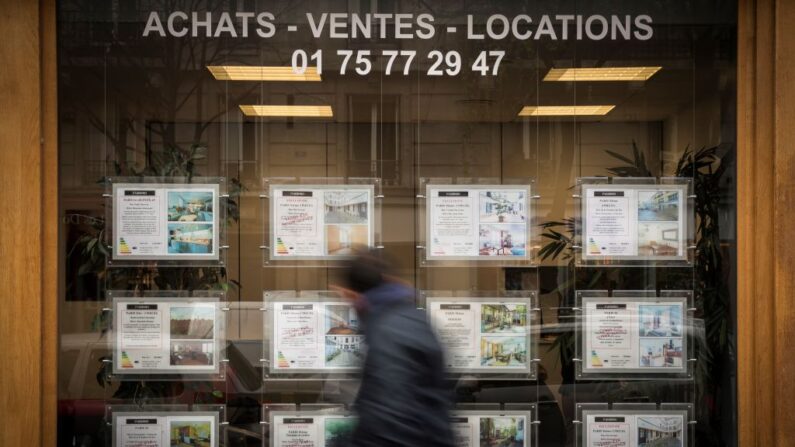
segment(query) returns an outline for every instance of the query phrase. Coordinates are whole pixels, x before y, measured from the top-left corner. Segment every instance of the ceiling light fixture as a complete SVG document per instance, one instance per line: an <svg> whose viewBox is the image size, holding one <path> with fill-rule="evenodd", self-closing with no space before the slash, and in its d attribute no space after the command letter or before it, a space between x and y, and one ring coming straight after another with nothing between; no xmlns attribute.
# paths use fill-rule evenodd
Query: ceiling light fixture
<svg viewBox="0 0 795 447"><path fill-rule="evenodd" d="M324 118L333 117L332 107L327 105L318 106L312 105L239 105L240 109L246 116L253 117L322 117Z"/></svg>
<svg viewBox="0 0 795 447"><path fill-rule="evenodd" d="M588 68L554 68L550 70L544 78L544 81L563 81L586 82L611 81L646 81L663 68L659 66L650 66L648 67L610 67Z"/></svg>
<svg viewBox="0 0 795 447"><path fill-rule="evenodd" d="M602 116L608 114L616 105L585 105L583 106L526 106L522 108L518 115L521 117L544 116Z"/></svg>
<svg viewBox="0 0 795 447"><path fill-rule="evenodd" d="M216 80L227 81L276 81L299 82L307 81L316 82L322 81L316 67L307 67L304 73L298 74L293 71L292 67L278 66L206 66Z"/></svg>

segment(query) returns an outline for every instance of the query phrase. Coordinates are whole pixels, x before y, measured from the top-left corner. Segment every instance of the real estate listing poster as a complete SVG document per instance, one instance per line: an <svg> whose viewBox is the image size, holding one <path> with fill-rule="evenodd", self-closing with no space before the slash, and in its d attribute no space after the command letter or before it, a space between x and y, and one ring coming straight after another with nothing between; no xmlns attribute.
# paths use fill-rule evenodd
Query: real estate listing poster
<svg viewBox="0 0 795 447"><path fill-rule="evenodd" d="M686 260L687 238L687 189L685 185L583 185L583 212L584 219L582 260L622 259L627 260Z"/></svg>
<svg viewBox="0 0 795 447"><path fill-rule="evenodd" d="M529 195L530 187L526 185L427 185L426 193L427 205L427 239L426 255L428 260L521 260L529 257L528 240L530 226Z"/></svg>
<svg viewBox="0 0 795 447"><path fill-rule="evenodd" d="M315 371L356 370L363 360L364 336L360 333L358 317L352 304L343 302L273 302L273 323L271 368L273 372L305 373Z"/></svg>
<svg viewBox="0 0 795 447"><path fill-rule="evenodd" d="M585 417L585 447L601 447L605 446L618 447L680 447L684 446L686 436L685 418L683 413L662 412L658 414L652 412L640 414L636 413L623 413L619 411L589 412Z"/></svg>
<svg viewBox="0 0 795 447"><path fill-rule="evenodd" d="M275 414L271 416L271 447L343 447L350 438L356 423L356 417L350 416L312 413L304 415L294 414Z"/></svg>
<svg viewBox="0 0 795 447"><path fill-rule="evenodd" d="M276 259L325 259L342 258L352 255L357 248L366 248L374 245L374 190L372 186L362 185L309 186L303 185L272 185L270 190L271 204L271 258Z"/></svg>
<svg viewBox="0 0 795 447"><path fill-rule="evenodd" d="M175 413L115 412L113 416L114 430L113 443L114 447L218 447L218 413L205 412L193 413L189 412Z"/></svg>
<svg viewBox="0 0 795 447"><path fill-rule="evenodd" d="M686 298L614 298L584 297L582 301L583 323L582 335L584 348L583 368L586 373L646 373L650 372L679 373L686 371L686 340L685 327Z"/></svg>
<svg viewBox="0 0 795 447"><path fill-rule="evenodd" d="M270 417L270 447L343 447L350 438L357 422L355 416L318 413L273 412ZM507 447L527 447L531 445L528 431L528 413L511 411L491 414L471 412L455 412L450 414L455 446L462 447L502 446Z"/></svg>
<svg viewBox="0 0 795 447"><path fill-rule="evenodd" d="M527 415L518 413L484 414L477 414L460 412L452 414L451 421L455 446L461 447L501 446L508 447L523 447L532 445L529 440Z"/></svg>
<svg viewBox="0 0 795 447"><path fill-rule="evenodd" d="M215 184L120 184L113 184L114 209L113 214L114 242L113 247L113 260L219 260L219 221L218 217L219 186Z"/></svg>
<svg viewBox="0 0 795 447"><path fill-rule="evenodd" d="M220 370L219 355L221 348L221 323L222 313L217 306L217 300L174 298L126 298L116 297L114 301L114 345L113 368L115 374L217 374Z"/></svg>
<svg viewBox="0 0 795 447"><path fill-rule="evenodd" d="M522 299L483 301L441 297L428 299L427 304L432 324L445 350L445 358L448 370L455 371L519 372L528 370L530 366L530 333L528 323L530 299Z"/></svg>

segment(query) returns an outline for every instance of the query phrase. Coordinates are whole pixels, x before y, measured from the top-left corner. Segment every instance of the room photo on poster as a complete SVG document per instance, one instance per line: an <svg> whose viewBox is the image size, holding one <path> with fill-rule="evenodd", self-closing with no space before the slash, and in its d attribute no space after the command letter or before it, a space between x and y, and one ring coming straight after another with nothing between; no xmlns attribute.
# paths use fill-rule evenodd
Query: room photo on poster
<svg viewBox="0 0 795 447"><path fill-rule="evenodd" d="M190 306L188 307L171 307L170 312L170 321L171 339L214 339L215 315L215 308L211 306Z"/></svg>
<svg viewBox="0 0 795 447"><path fill-rule="evenodd" d="M326 417L324 421L324 437L325 447L347 447L350 440L357 421L355 417Z"/></svg>
<svg viewBox="0 0 795 447"><path fill-rule="evenodd" d="M212 430L212 423L208 421L171 421L169 425L170 435L170 446L175 447L213 447Z"/></svg>
<svg viewBox="0 0 795 447"><path fill-rule="evenodd" d="M525 224L481 224L479 228L479 256L497 256L522 257L526 255L527 231Z"/></svg>
<svg viewBox="0 0 795 447"><path fill-rule="evenodd" d="M641 256L675 256L679 253L680 237L679 222L640 222L638 226L638 254Z"/></svg>
<svg viewBox="0 0 795 447"><path fill-rule="evenodd" d="M524 447L525 443L525 421L523 417L500 416L485 416L480 418L479 437L479 447Z"/></svg>
<svg viewBox="0 0 795 447"><path fill-rule="evenodd" d="M370 245L370 221L371 217L370 202L370 192L366 190L328 190L323 193L326 251L328 256L348 256L358 249L362 249Z"/></svg>
<svg viewBox="0 0 795 447"><path fill-rule="evenodd" d="M170 364L173 366L181 366L185 367L196 366L208 366L214 364L214 343L210 341L176 340L172 340L171 345Z"/></svg>
<svg viewBox="0 0 795 447"><path fill-rule="evenodd" d="M193 223L168 223L168 254L208 254L212 253L213 247L213 224Z"/></svg>
<svg viewBox="0 0 795 447"><path fill-rule="evenodd" d="M369 225L352 225L330 224L326 226L326 236L327 254L331 256L343 256L352 255L358 249L363 249L369 245Z"/></svg>
<svg viewBox="0 0 795 447"><path fill-rule="evenodd" d="M640 337L681 337L683 329L682 308L682 304L673 304L669 305L661 304L656 304L646 305L642 304L638 306L639 324L639 333Z"/></svg>
<svg viewBox="0 0 795 447"><path fill-rule="evenodd" d="M214 222L213 211L213 201L214 199L212 191L173 190L167 192L168 204L168 222Z"/></svg>
<svg viewBox="0 0 795 447"><path fill-rule="evenodd" d="M637 194L638 212L637 216L638 224L638 255L643 256L675 256L679 254L680 236L680 191L666 190L639 190Z"/></svg>
<svg viewBox="0 0 795 447"><path fill-rule="evenodd" d="M637 417L637 443L638 447L683 447L683 418L679 416L659 416L643 415Z"/></svg>
<svg viewBox="0 0 795 447"><path fill-rule="evenodd" d="M527 306L524 304L484 304L481 308L481 332L487 334L522 334L526 332L527 326Z"/></svg>
<svg viewBox="0 0 795 447"><path fill-rule="evenodd" d="M650 191L639 190L638 195L638 221L643 222L675 222L679 220L679 191L654 190Z"/></svg>
<svg viewBox="0 0 795 447"><path fill-rule="evenodd" d="M481 190L479 195L480 211L480 223L527 223L526 196L526 191L498 190Z"/></svg>
<svg viewBox="0 0 795 447"><path fill-rule="evenodd" d="M359 331L359 324L355 309L350 305L325 305L325 362L327 368L351 368L358 367L364 358L362 352L364 337Z"/></svg>
<svg viewBox="0 0 795 447"><path fill-rule="evenodd" d="M482 336L480 343L480 363L482 367L500 367L523 368L527 366L527 341L526 337L496 336Z"/></svg>
<svg viewBox="0 0 795 447"><path fill-rule="evenodd" d="M324 218L326 224L367 224L369 220L369 192L364 190L342 191L335 191L331 190L324 193Z"/></svg>
<svg viewBox="0 0 795 447"><path fill-rule="evenodd" d="M641 367L664 367L681 368L683 365L683 347L681 338L655 337L657 338L640 338L640 344L639 351Z"/></svg>

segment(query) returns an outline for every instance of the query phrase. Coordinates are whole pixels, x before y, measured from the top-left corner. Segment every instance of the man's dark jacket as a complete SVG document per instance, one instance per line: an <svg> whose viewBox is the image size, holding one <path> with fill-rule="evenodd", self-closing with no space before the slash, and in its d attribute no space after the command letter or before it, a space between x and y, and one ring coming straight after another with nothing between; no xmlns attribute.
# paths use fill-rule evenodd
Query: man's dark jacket
<svg viewBox="0 0 795 447"><path fill-rule="evenodd" d="M416 309L413 289L399 284L388 283L366 292L364 306L360 319L363 324L367 347L361 386L355 405L359 420L350 445L357 447L380 447L401 446L424 447L453 447L454 443L448 414L453 404L453 393L444 377L444 363L442 349L423 311Z"/></svg>

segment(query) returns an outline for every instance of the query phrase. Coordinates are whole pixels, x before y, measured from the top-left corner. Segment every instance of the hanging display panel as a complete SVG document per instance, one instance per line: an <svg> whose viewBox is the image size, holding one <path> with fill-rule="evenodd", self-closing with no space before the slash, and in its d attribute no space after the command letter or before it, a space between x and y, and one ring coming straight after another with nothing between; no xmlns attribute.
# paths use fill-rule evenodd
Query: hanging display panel
<svg viewBox="0 0 795 447"><path fill-rule="evenodd" d="M533 221L534 217L532 189L529 180L524 184L481 184L472 178L473 183L454 183L449 179L422 179L421 184L424 188L424 195L419 197L424 203L424 245L420 246L422 264L433 265L458 265L475 261L498 265L526 265L532 261L535 247Z"/></svg>
<svg viewBox="0 0 795 447"><path fill-rule="evenodd" d="M436 291L425 291L425 308L444 349L447 370L452 373L475 373L498 377L514 378L518 375L527 378L535 378L536 346L537 335L534 324L534 318L537 313L534 305L536 293L531 291L471 292L448 293Z"/></svg>
<svg viewBox="0 0 795 447"><path fill-rule="evenodd" d="M607 178L579 178L580 220L578 231L581 255L578 260L581 264L596 265L625 264L632 265L653 264L668 265L687 264L691 261L693 222L692 198L689 194L691 180L684 178L666 178L657 183L656 179L628 178L614 178L609 184Z"/></svg>
<svg viewBox="0 0 795 447"><path fill-rule="evenodd" d="M303 375L334 373L352 374L360 370L365 353L364 335L360 330L360 322L352 302L332 292L322 291L308 291L299 293L292 291L264 292L265 308L268 315L265 333L271 336L265 338L268 365L266 369L272 375Z"/></svg>
<svg viewBox="0 0 795 447"><path fill-rule="evenodd" d="M579 379L596 378L648 379L656 378L692 378L693 347L692 291L663 291L658 294L652 291L613 291L612 296L605 291L577 291L579 304L578 351L579 359L577 371Z"/></svg>
<svg viewBox="0 0 795 447"><path fill-rule="evenodd" d="M335 447L350 439L357 423L355 415L341 407L322 410L309 409L304 411L292 409L284 410L278 406L271 408L266 405L263 409L263 414L267 414L270 429L268 435L270 447L291 447L298 446ZM460 410L454 411L450 414L453 442L458 447L472 447L497 445L515 447L530 447L535 445L533 441L533 411L506 410L502 411L494 410L480 410L476 411ZM535 405L528 405L534 411Z"/></svg>
<svg viewBox="0 0 795 447"><path fill-rule="evenodd" d="M216 405L195 406L191 409L184 405L169 405L146 406L117 405L108 407L107 410L111 431L108 444L113 447L132 447L136 446L157 447L189 446L200 447L218 447L226 444L222 442L221 429L221 420L225 415L225 407Z"/></svg>
<svg viewBox="0 0 795 447"><path fill-rule="evenodd" d="M685 447L690 446L690 414L693 407L689 404L663 404L658 407L654 404L614 404L611 408L606 404L578 404L579 423L581 428L578 433L578 447L599 447L603 446L630 447L672 446Z"/></svg>
<svg viewBox="0 0 795 447"><path fill-rule="evenodd" d="M376 247L377 210L376 199L384 198L377 194L376 187L380 182L376 179L348 179L347 183L339 179L265 179L267 193L262 197L268 200L268 212L266 222L267 245L263 247L266 253L265 265L275 266L334 262L347 259L357 250Z"/></svg>
<svg viewBox="0 0 795 447"><path fill-rule="evenodd" d="M108 291L113 322L111 331L113 374L118 380L202 380L223 378L223 356L225 352L226 309L224 305L224 294L220 292L161 292L142 297L126 291Z"/></svg>
<svg viewBox="0 0 795 447"><path fill-rule="evenodd" d="M262 443L271 447L308 446L321 447L335 447L350 437L357 422L357 418L349 412L345 411L344 407L340 406L319 410L312 408L308 410L271 410L264 408L262 413L268 417L270 430L268 435L269 443Z"/></svg>
<svg viewBox="0 0 795 447"><path fill-rule="evenodd" d="M112 227L110 265L121 266L156 261L163 265L223 265L221 251L227 248L222 244L224 223L221 217L225 214L221 201L221 187L226 181L222 178L197 178L189 179L136 177L132 178L109 178L110 193L105 196L111 199L110 216Z"/></svg>

